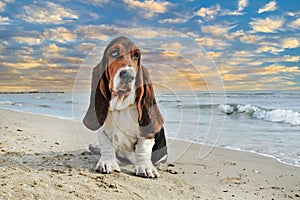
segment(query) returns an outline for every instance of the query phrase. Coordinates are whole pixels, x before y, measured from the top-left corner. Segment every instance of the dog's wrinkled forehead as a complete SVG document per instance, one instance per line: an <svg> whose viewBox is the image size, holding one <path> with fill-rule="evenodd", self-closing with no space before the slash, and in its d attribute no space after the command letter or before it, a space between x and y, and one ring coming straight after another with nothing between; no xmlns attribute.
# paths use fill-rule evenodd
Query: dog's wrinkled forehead
<svg viewBox="0 0 300 200"><path fill-rule="evenodd" d="M123 36L122 36L113 40L108 44L106 49L105 50L104 56L106 56L106 59L110 59L109 58L113 59L117 59L125 56L130 55L130 53L138 49L132 41L127 38ZM106 63L109 64L111 63Z"/></svg>

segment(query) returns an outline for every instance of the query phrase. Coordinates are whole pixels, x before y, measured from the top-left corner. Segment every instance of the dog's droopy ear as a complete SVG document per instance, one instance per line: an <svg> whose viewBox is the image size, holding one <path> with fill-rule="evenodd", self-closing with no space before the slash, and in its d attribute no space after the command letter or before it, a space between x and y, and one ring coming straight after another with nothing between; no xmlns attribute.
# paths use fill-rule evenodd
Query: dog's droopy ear
<svg viewBox="0 0 300 200"><path fill-rule="evenodd" d="M93 70L91 88L90 102L89 107L85 116L83 120L83 122L88 129L93 130L97 130L103 125L108 113L109 105L109 103L111 96L109 88L108 89L109 82L106 71L106 68L105 55L102 60Z"/></svg>
<svg viewBox="0 0 300 200"><path fill-rule="evenodd" d="M136 89L137 87L136 96L136 103L138 111L138 122L140 127L141 135L143 137L154 137L155 133L157 133L161 130L163 126L164 120L157 105L152 84L150 78L149 73L147 69L141 65L140 65L137 73L136 82Z"/></svg>

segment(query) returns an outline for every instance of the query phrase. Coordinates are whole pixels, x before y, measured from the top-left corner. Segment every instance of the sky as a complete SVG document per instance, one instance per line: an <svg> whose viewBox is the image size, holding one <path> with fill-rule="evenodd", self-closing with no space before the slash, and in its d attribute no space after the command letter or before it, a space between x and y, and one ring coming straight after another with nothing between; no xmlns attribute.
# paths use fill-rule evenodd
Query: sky
<svg viewBox="0 0 300 200"><path fill-rule="evenodd" d="M26 91L30 90L51 91L68 91L72 90L75 78L78 77L78 72L85 69L90 72L93 66L88 66L87 58L91 59L90 54L117 34L123 33L131 38L142 51L142 62L148 67L155 82L162 83L160 88L169 88L181 90L205 90L209 88L230 90L300 90L300 4L298 0L230 0L226 1L202 0L156 1L119 0L115 1L103 0L59 0L55 1L27 0L0 0L0 91ZM101 59L101 52L96 52L96 56L92 57L97 64ZM84 73L84 77L79 77L89 79L89 73Z"/></svg>

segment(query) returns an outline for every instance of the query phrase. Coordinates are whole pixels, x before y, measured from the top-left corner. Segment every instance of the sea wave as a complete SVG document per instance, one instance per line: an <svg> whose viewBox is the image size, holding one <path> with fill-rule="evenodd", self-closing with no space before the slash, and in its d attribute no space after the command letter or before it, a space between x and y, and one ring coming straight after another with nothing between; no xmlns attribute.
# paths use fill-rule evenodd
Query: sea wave
<svg viewBox="0 0 300 200"><path fill-rule="evenodd" d="M244 113L248 114L254 118L259 119L270 122L281 123L289 124L293 126L299 126L300 124L300 113L296 111L284 109L268 109L259 107L254 105L246 104L247 105L239 104L221 104L223 105L219 105L219 110L224 113L228 115L235 113Z"/></svg>
<svg viewBox="0 0 300 200"><path fill-rule="evenodd" d="M11 101L0 101L0 104L3 105L13 105L13 102Z"/></svg>
<svg viewBox="0 0 300 200"><path fill-rule="evenodd" d="M0 105L8 105L17 106L21 107L24 106L24 103L17 102L7 101L0 101Z"/></svg>

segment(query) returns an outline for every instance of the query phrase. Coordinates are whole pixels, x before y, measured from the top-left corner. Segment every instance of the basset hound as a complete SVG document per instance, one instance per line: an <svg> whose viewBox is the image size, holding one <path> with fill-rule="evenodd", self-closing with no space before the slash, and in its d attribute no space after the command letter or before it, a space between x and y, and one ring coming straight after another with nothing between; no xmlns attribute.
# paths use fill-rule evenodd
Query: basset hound
<svg viewBox="0 0 300 200"><path fill-rule="evenodd" d="M164 120L158 107L156 101L153 88L148 71L141 63L141 52L132 41L126 37L122 36L111 41L107 46L103 54L102 60L93 70L91 88L90 104L83 121L86 127L92 130L99 130L98 134L100 146L101 157L97 164L95 169L102 173L121 172L117 159L124 160L128 160L134 164L135 168L135 174L139 176L153 178L160 176L154 164L162 161L166 161L167 153L166 139L163 126Z"/></svg>

